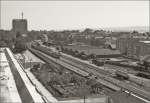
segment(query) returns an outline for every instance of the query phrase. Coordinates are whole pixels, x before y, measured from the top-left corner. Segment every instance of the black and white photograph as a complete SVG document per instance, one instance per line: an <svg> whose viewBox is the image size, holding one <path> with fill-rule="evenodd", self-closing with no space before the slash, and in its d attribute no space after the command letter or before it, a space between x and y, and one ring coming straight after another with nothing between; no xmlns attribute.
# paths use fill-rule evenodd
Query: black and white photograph
<svg viewBox="0 0 150 103"><path fill-rule="evenodd" d="M0 103L150 103L150 24L150 0L0 0Z"/></svg>

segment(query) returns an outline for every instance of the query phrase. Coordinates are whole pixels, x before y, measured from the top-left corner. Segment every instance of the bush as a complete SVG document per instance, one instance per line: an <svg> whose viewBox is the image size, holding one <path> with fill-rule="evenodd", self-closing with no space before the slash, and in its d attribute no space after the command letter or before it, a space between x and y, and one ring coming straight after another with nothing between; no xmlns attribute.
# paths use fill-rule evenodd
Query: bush
<svg viewBox="0 0 150 103"><path fill-rule="evenodd" d="M6 47L7 45L4 41L0 41L0 47Z"/></svg>

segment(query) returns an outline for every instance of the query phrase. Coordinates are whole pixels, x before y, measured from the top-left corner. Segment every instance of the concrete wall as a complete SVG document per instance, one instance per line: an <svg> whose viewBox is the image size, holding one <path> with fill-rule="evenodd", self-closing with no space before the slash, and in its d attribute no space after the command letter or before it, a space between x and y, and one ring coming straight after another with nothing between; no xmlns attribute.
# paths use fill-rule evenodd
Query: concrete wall
<svg viewBox="0 0 150 103"><path fill-rule="evenodd" d="M9 62L10 68L11 66L11 71L13 74L17 88L22 101L22 103L37 103L36 98L37 100L38 96L36 97L35 97L36 95L31 94L31 90L29 87L30 83L29 85L28 82L30 80L24 79L27 78L25 74L25 72L23 75L23 70L21 71L19 71L18 67L21 68L21 66L17 66L20 64L17 64L13 61L16 60L12 57L13 56L14 55L12 54L11 54L12 56L11 55L10 57L10 49L9 51L5 49L5 53L7 58ZM33 90L34 94L36 94L35 90L34 92ZM26 78L23 78L23 76L24 76ZM28 90L30 89L30 91ZM28 88L27 86L28 85ZM33 89L33 86L32 87Z"/></svg>

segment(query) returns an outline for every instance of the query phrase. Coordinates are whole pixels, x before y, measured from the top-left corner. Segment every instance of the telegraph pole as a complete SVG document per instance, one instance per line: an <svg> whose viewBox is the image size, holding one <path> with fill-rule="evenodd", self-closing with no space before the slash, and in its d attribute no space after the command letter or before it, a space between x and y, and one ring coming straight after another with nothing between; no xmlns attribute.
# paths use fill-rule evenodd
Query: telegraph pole
<svg viewBox="0 0 150 103"><path fill-rule="evenodd" d="M85 94L84 96L84 103L85 103Z"/></svg>
<svg viewBox="0 0 150 103"><path fill-rule="evenodd" d="M23 14L24 16L23 12L21 14L23 20Z"/></svg>

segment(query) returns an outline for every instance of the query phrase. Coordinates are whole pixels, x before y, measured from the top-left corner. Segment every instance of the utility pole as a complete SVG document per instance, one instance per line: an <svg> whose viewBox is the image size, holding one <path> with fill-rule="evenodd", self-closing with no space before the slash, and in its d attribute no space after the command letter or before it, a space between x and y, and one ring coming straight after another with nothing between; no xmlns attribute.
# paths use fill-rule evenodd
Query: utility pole
<svg viewBox="0 0 150 103"><path fill-rule="evenodd" d="M26 59L24 55L22 54L24 65L24 69L26 69L26 60L24 59Z"/></svg>
<svg viewBox="0 0 150 103"><path fill-rule="evenodd" d="M30 60L30 68L31 70L31 65L32 57Z"/></svg>
<svg viewBox="0 0 150 103"><path fill-rule="evenodd" d="M1 60L2 57L1 56L2 48L0 48L0 65L2 68L2 64L1 66L2 58Z"/></svg>
<svg viewBox="0 0 150 103"><path fill-rule="evenodd" d="M22 20L23 18L23 12L21 14L22 16Z"/></svg>
<svg viewBox="0 0 150 103"><path fill-rule="evenodd" d="M104 58L104 70L105 68L106 58L105 60Z"/></svg>
<svg viewBox="0 0 150 103"><path fill-rule="evenodd" d="M85 103L85 94L84 96L84 103Z"/></svg>

